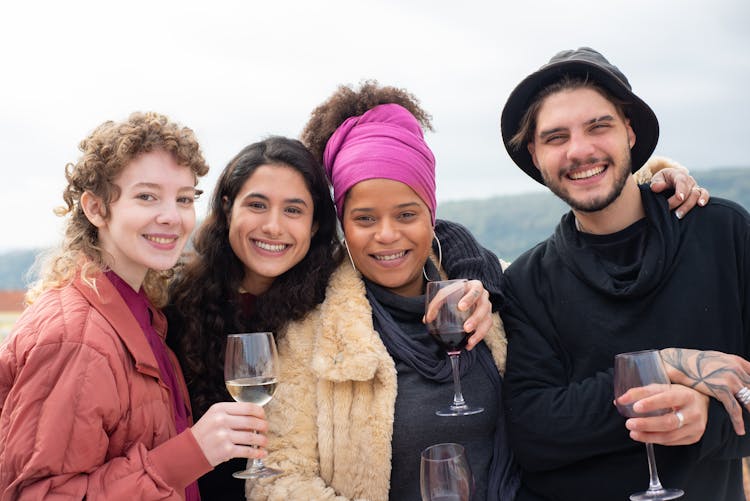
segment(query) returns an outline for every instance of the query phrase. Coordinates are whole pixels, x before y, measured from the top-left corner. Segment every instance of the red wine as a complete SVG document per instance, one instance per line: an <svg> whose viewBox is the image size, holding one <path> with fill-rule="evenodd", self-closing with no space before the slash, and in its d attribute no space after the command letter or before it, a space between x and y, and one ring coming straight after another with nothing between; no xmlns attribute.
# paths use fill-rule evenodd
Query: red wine
<svg viewBox="0 0 750 501"><path fill-rule="evenodd" d="M433 331L430 333L441 346L448 352L457 352L464 348L471 334L464 331L437 332Z"/></svg>

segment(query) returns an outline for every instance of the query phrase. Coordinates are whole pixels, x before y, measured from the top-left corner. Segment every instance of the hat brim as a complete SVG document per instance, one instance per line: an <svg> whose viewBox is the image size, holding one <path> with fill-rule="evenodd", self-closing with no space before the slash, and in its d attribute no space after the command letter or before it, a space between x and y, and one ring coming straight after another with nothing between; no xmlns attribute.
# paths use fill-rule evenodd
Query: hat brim
<svg viewBox="0 0 750 501"><path fill-rule="evenodd" d="M524 79L511 93L503 109L501 116L501 131L503 142L509 154L516 164L527 174L541 184L545 184L540 172L534 164L526 144L521 145L517 148L510 146L509 141L518 131L522 117L536 94L549 85L561 79L564 75L583 76L600 85L617 98L627 103L625 113L636 136L636 142L631 150L632 172L637 171L650 157L658 143L659 127L656 115L648 105L631 91L617 78L607 70L591 62L575 61L561 61L546 66Z"/></svg>

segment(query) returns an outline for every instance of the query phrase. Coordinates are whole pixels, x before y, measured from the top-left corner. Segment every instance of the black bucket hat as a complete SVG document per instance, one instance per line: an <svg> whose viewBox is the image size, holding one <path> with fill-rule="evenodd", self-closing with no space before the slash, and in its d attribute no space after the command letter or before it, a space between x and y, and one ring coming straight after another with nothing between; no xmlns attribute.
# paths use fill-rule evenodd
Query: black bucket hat
<svg viewBox="0 0 750 501"><path fill-rule="evenodd" d="M617 98L627 103L624 110L636 135L636 142L631 151L633 173L646 162L653 152L658 141L659 131L658 121L652 109L642 100L634 94L627 79L618 68L610 63L598 52L586 46L575 50L561 51L551 58L549 62L534 73L525 78L511 93L503 109L501 117L501 131L504 144L510 156L521 169L538 182L544 184L541 174L534 164L525 144L516 149L509 144L510 139L518 132L521 120L528 107L540 91L567 75L585 77L601 86Z"/></svg>

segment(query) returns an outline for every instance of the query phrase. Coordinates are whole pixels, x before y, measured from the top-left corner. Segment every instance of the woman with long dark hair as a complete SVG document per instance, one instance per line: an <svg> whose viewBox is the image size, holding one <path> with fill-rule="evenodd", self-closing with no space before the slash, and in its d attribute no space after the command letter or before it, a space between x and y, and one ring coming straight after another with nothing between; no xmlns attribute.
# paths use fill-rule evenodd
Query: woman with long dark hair
<svg viewBox="0 0 750 501"><path fill-rule="evenodd" d="M245 331L272 331L279 338L283 337L285 324L300 319L323 300L328 279L340 260L339 246L336 237L336 219L324 171L301 142L283 137L271 137L245 147L228 164L219 177L211 199L208 214L194 238L194 252L189 256L170 288L170 305L167 309L170 325L169 342L180 359L188 386L195 415L199 417L215 402L229 398L223 378L224 347L227 334ZM244 482L231 478L231 473L245 466L241 459L223 464L199 480L203 499L241 499L244 495Z"/></svg>

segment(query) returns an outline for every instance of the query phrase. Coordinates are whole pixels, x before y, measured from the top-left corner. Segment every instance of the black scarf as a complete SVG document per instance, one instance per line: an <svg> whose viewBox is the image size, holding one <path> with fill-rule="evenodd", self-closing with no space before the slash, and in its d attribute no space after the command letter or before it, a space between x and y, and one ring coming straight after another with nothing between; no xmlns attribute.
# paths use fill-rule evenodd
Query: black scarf
<svg viewBox="0 0 750 501"><path fill-rule="evenodd" d="M435 227L435 233L441 244L441 252L434 246L435 253L442 254L442 265L449 278L479 279L490 293L493 309L497 309L502 298L500 291L502 272L498 258L491 252L483 248L463 226L445 221L438 220ZM405 334L386 308L392 293L365 279L367 296L372 308L374 325L390 355L400 359L426 378L441 382L452 381L451 367L448 357L436 358L435 351L413 340ZM499 409L494 440L494 453L488 476L488 501L512 501L520 483L520 478L511 451L508 446L507 433L504 414L502 408L502 381L489 349L483 342L470 351L463 351L460 358L460 371L462 375L475 363L479 363L495 388ZM429 259L425 266L425 271L431 280L440 280L439 271ZM412 299L424 303L424 296Z"/></svg>
<svg viewBox="0 0 750 501"><path fill-rule="evenodd" d="M643 297L660 285L664 274L669 272L674 263L674 257L680 244L680 221L668 210L666 198L653 194L647 186L640 186L642 199L647 223L647 235L641 258L627 280L623 280L612 266L608 266L597 253L580 238L575 226L575 218L572 211L564 215L552 238L561 258L567 267L582 281L595 290L604 292L611 296L634 298Z"/></svg>

